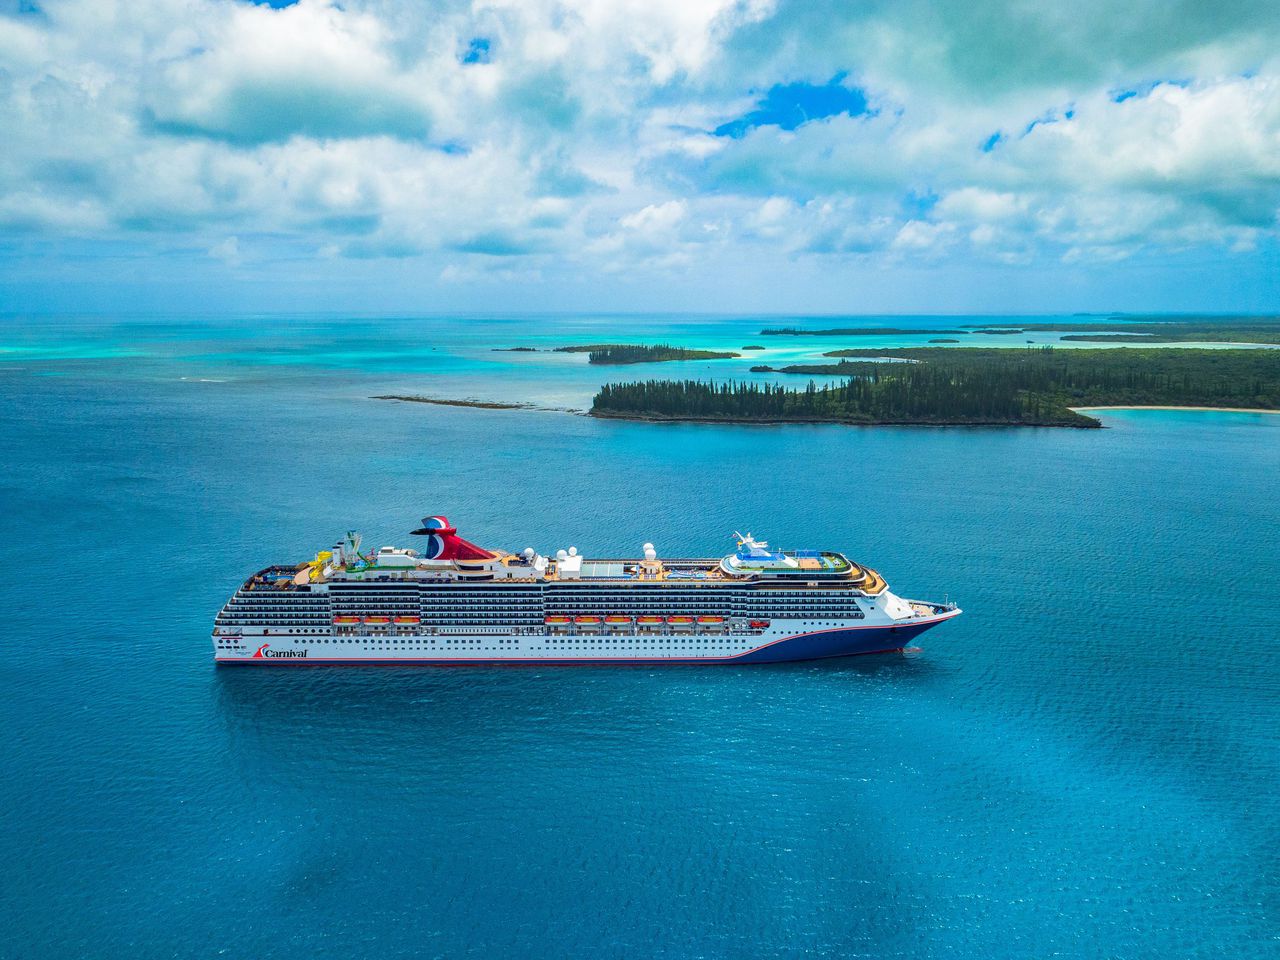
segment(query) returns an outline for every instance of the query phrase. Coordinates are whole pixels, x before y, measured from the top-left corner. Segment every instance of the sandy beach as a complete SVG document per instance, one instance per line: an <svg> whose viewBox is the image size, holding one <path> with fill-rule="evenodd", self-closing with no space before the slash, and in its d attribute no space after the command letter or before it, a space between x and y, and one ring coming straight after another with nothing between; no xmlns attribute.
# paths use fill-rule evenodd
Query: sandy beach
<svg viewBox="0 0 1280 960"><path fill-rule="evenodd" d="M1247 413L1280 414L1280 410L1273 409L1226 407L1192 406L1154 405L1116 405L1114 406L1093 406L1071 407L1072 411L1081 412L1116 410L1150 410L1228 412Z"/></svg>

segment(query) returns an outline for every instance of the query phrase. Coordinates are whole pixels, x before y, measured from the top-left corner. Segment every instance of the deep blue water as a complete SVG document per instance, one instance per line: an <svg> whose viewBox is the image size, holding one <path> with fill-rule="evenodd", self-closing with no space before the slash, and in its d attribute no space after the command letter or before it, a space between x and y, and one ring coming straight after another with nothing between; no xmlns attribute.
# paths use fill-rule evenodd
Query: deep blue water
<svg viewBox="0 0 1280 960"><path fill-rule="evenodd" d="M7 654L0 663L0 955L18 957L1049 957L1274 957L1280 944L1280 601L1280 416L1134 411L1105 414L1108 430L666 426L601 422L560 412L471 410L369 401L385 390L492 396L513 389L541 403L581 405L601 376L580 357L492 354L521 323L276 321L238 324L5 326L0 359L0 492ZM833 547L873 564L904 595L960 601L966 615L923 636L920 654L765 667L215 670L208 639L212 616L244 574L266 562L300 560L354 526L373 544L400 542L421 516L440 511L480 544L618 554L651 539L664 554L719 552L745 526L783 546ZM639 324L648 339L753 343L758 320ZM579 342L582 321L563 321L544 337Z"/></svg>

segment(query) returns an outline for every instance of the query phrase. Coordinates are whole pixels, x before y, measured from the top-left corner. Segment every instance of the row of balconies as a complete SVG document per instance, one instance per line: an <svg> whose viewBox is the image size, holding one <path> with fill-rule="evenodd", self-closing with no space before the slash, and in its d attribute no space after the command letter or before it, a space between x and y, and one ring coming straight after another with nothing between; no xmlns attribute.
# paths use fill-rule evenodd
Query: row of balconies
<svg viewBox="0 0 1280 960"><path fill-rule="evenodd" d="M328 606L327 602L302 604L284 603L277 601L256 601L252 599L240 598L233 598L227 606L240 607L251 609L324 609Z"/></svg>
<svg viewBox="0 0 1280 960"><path fill-rule="evenodd" d="M335 609L332 615L379 616L414 615L430 622L479 622L483 623L540 622L545 615L609 614L642 615L649 613L668 615L673 611L671 605L617 604L582 603L572 606L549 606L545 608L503 609L486 608L480 611L473 605L466 605L460 610L456 604L446 609L393 608L385 605L368 605L347 610ZM858 609L826 609L810 606L737 607L729 608L700 604L682 606L679 612L694 614L711 614L728 617L768 616L789 619L823 617L862 619L865 615ZM226 609L218 614L217 622L316 625L329 625L331 618L328 611Z"/></svg>

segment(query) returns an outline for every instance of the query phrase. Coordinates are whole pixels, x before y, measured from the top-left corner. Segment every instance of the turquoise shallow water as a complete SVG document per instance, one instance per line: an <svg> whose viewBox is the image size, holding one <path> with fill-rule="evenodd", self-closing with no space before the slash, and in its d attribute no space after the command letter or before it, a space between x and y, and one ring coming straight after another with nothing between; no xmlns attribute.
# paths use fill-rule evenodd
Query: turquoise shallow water
<svg viewBox="0 0 1280 960"><path fill-rule="evenodd" d="M582 405L601 376L576 357L492 353L532 322L292 320L264 323L0 325L3 343L27 348L0 358L0 504L8 521L3 590L10 652L0 669L4 777L0 782L0 954L17 957L382 956L1274 957L1280 900L1280 666L1274 586L1280 573L1280 416L1140 411L1105 413L1108 431L666 426L602 422L558 412L469 410L369 401L370 394L400 390L444 396L513 394L547 405ZM744 525L782 545L842 548L878 567L903 594L959 600L967 614L922 638L920 654L776 667L215 671L207 641L212 614L247 571L267 561L298 559L356 525L370 543L399 542L421 515L444 511L476 542L616 554L652 539L663 553L716 552ZM619 337L617 318L538 319L545 342L656 338L697 345L757 342L758 319L643 320Z"/></svg>

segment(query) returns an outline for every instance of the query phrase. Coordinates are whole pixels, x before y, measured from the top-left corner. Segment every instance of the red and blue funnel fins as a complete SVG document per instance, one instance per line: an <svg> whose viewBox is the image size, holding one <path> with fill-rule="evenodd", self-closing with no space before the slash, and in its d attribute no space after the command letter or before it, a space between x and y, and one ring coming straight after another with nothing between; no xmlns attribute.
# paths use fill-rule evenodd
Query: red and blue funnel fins
<svg viewBox="0 0 1280 960"><path fill-rule="evenodd" d="M413 535L452 535L457 533L456 528L451 527L446 517L440 516L431 516L422 519L422 528L412 531Z"/></svg>
<svg viewBox="0 0 1280 960"><path fill-rule="evenodd" d="M456 531L443 516L424 517L422 528L412 531L414 535L418 535L428 537L419 555L426 560L482 560L492 559L494 554L477 546L458 536Z"/></svg>

